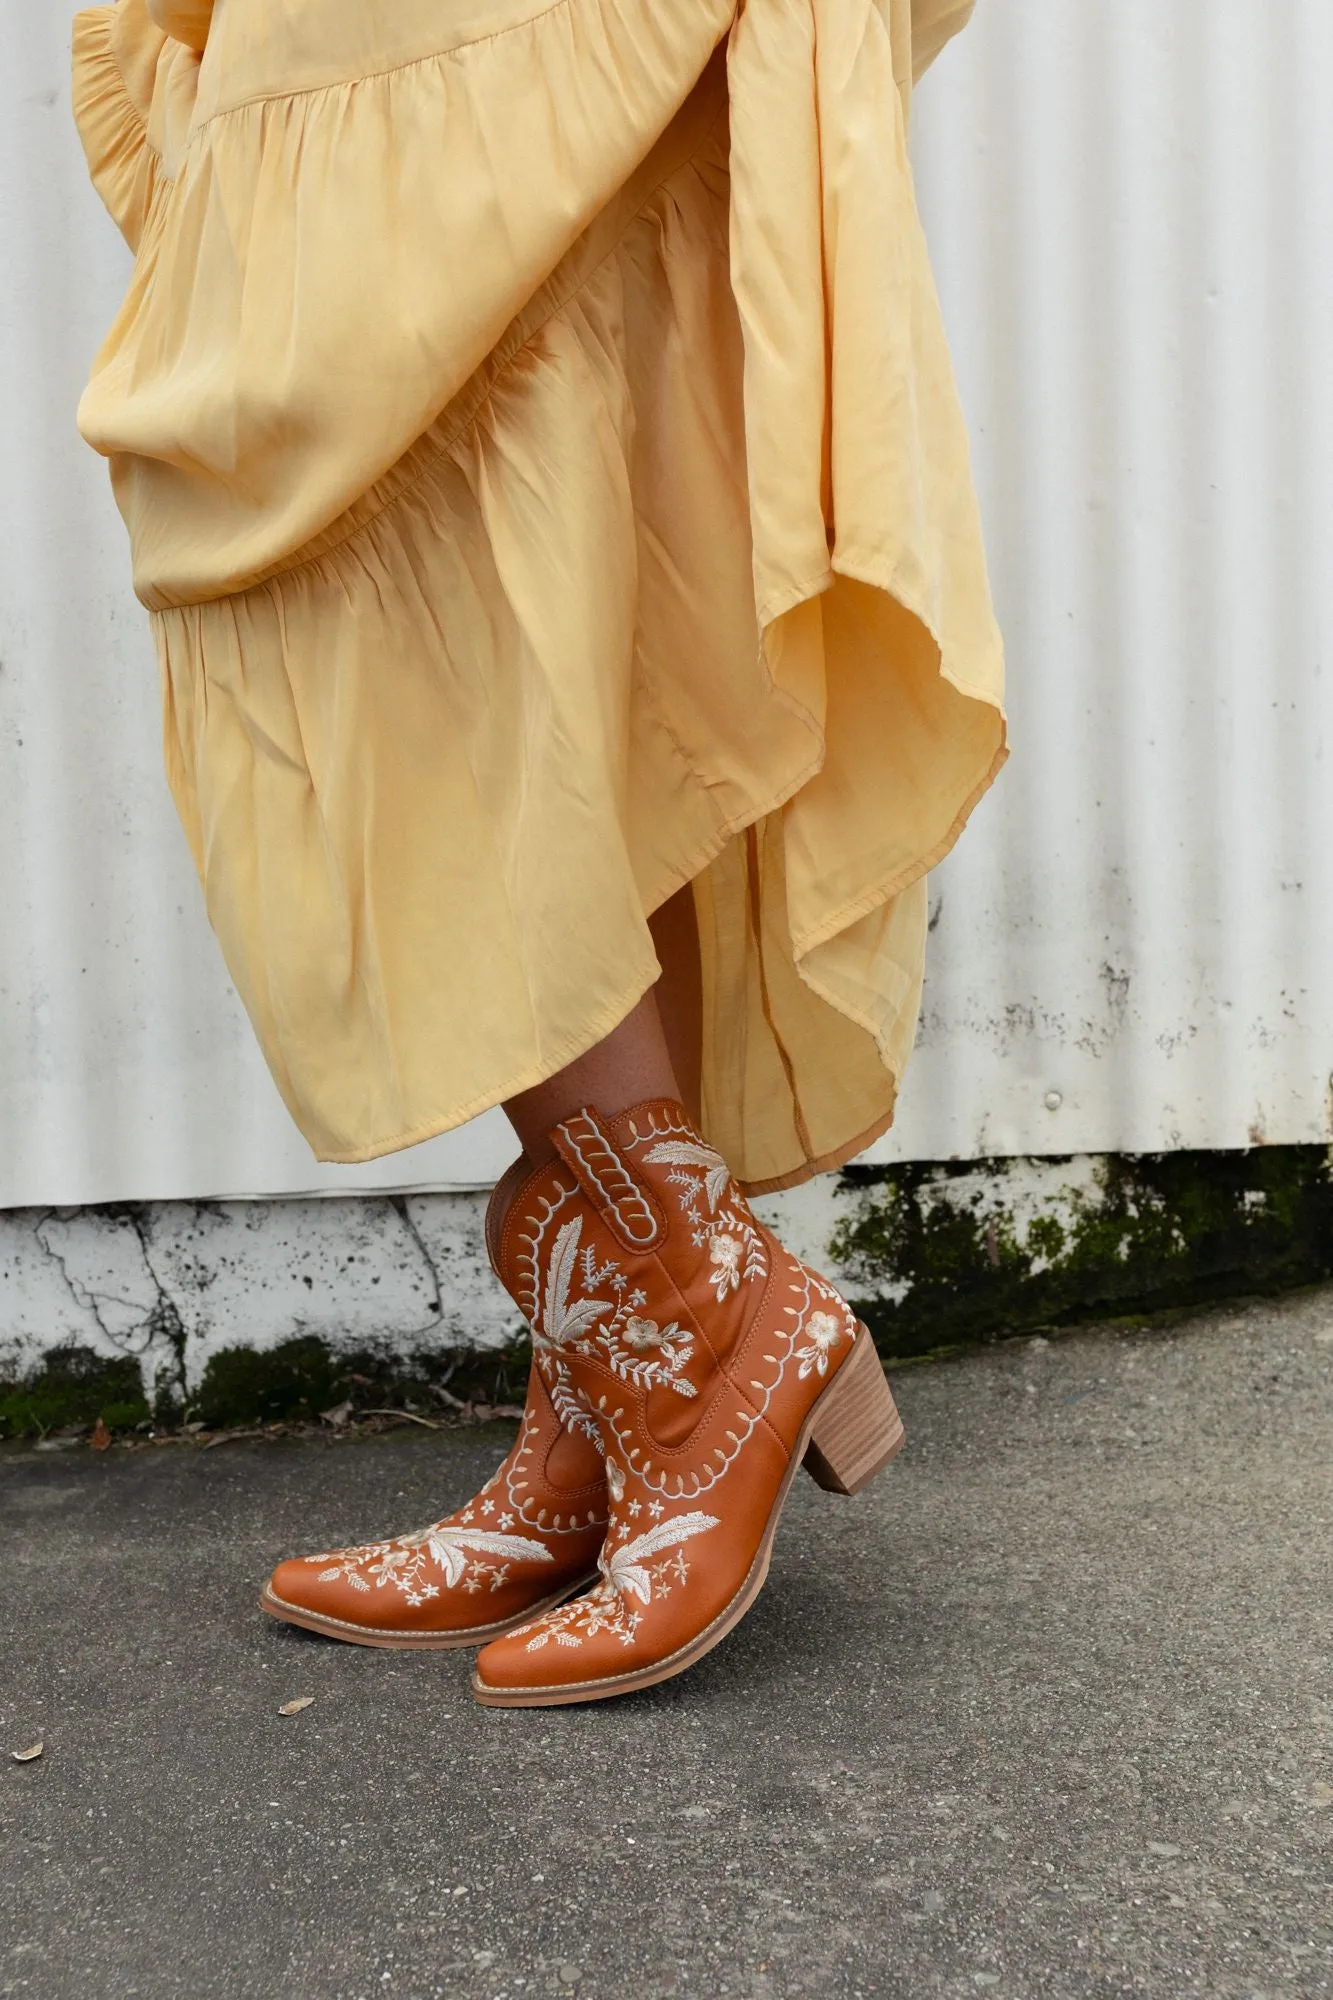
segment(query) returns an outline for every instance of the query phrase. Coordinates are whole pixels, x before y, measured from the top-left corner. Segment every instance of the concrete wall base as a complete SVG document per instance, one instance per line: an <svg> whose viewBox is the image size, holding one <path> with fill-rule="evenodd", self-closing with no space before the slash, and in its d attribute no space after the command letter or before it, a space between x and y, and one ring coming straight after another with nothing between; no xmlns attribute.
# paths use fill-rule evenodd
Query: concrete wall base
<svg viewBox="0 0 1333 2000"><path fill-rule="evenodd" d="M174 1202L69 1210L0 1210L0 1434L35 1436L102 1418L111 1429L200 1419L211 1425L310 1415L350 1399L357 1407L407 1399L426 1409L459 1393L504 1402L520 1394L527 1361L526 1330L488 1272L483 1241L484 1194L248 1202ZM1050 1325L1142 1314L1229 1296L1278 1291L1333 1275L1333 1152L1308 1145L1216 1153L995 1160L855 1168L758 1205L791 1246L826 1269L858 1305L886 1356L901 1360Z"/></svg>

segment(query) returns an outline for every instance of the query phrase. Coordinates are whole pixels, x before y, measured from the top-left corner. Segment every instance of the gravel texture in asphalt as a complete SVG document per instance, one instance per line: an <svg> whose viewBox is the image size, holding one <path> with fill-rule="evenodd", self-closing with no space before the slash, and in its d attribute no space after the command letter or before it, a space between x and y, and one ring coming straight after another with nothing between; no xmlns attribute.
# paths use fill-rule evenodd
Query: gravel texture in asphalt
<svg viewBox="0 0 1333 2000"><path fill-rule="evenodd" d="M106 1452L0 1449L0 1995L119 1996L461 1996L461 2000L702 1996L1229 1996L1244 2000L1333 1994L1333 1905L1327 1868L1333 1815L1333 1290L1158 1327L1021 1342L899 1375L909 1448L864 1496L847 1503L798 1480L779 1534L769 1586L738 1632L687 1676L645 1693L579 1710L486 1712L469 1697L470 1654L392 1654L336 1645L264 1619L254 1592L279 1556L414 1526L458 1502L492 1469L506 1429ZM9 1755L41 1739L43 1756L19 1765Z"/></svg>

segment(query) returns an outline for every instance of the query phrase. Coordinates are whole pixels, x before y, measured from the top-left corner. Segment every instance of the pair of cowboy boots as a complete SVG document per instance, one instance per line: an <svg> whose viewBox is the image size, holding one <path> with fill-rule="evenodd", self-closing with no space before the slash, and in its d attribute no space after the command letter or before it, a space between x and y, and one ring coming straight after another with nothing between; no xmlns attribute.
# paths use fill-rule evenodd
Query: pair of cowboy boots
<svg viewBox="0 0 1333 2000"><path fill-rule="evenodd" d="M585 1108L552 1131L556 1159L535 1168L520 1160L495 1190L486 1227L492 1265L531 1328L534 1356L525 1412L514 1448L473 1501L417 1533L280 1564L260 1600L271 1614L348 1641L396 1647L481 1646L472 1688L488 1706L541 1706L603 1698L666 1680L694 1663L738 1622L762 1588L784 1495L801 1463L830 1492L856 1493L902 1446L903 1428L869 1335L831 1285L787 1252L754 1215L720 1155L703 1141L678 1102L655 1099L608 1120Z"/></svg>

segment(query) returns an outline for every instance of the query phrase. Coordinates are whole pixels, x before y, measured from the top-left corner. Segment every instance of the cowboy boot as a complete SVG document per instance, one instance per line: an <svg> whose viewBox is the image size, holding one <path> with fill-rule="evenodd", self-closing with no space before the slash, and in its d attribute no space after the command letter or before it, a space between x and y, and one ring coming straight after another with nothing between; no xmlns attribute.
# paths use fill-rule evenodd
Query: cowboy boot
<svg viewBox="0 0 1333 2000"><path fill-rule="evenodd" d="M754 1216L721 1157L700 1138L680 1104L651 1101L608 1121L585 1109L552 1131L557 1160L532 1172L514 1197L500 1232L496 1268L531 1326L536 1364L560 1420L598 1442L605 1455L610 1515L597 1586L487 1645L477 1660L473 1692L487 1706L543 1706L608 1697L669 1679L701 1658L739 1621L762 1588L781 1506L799 1464L835 1493L857 1492L903 1443L902 1425L869 1334L833 1287L789 1253Z"/></svg>
<svg viewBox="0 0 1333 2000"><path fill-rule="evenodd" d="M373 1646L425 1649L480 1645L561 1601L593 1578L607 1520L604 1468L599 1451L584 1430L569 1434L556 1415L540 1372L533 1366L518 1438L499 1468L472 1501L430 1526L402 1536L282 1562L260 1595L261 1607L272 1616L345 1641ZM511 1168L495 1190L487 1215L487 1243L492 1252L506 1203L530 1168L524 1159Z"/></svg>

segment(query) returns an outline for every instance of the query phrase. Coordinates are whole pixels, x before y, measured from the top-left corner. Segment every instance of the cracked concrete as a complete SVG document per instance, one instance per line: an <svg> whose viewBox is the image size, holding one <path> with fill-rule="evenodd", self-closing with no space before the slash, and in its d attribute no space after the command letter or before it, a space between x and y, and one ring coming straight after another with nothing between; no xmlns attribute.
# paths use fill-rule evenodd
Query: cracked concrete
<svg viewBox="0 0 1333 2000"><path fill-rule="evenodd" d="M469 1699L467 1654L395 1655L341 1647L262 1618L253 1591L276 1557L426 1520L475 1489L506 1444L504 1430L58 1455L0 1447L6 1586L0 1597L0 1747L46 1743L40 1761L0 1764L0 1994L20 1999L371 2000L625 1999L939 2000L1327 2000L1333 1992L1333 1489L1333 1287L1161 1329L1021 1341L895 1376L909 1448L865 1495L845 1504L798 1480L777 1540L768 1588L735 1634L688 1675L644 1694L582 1710L482 1712ZM278 1705L302 1694L314 1705L285 1719Z"/></svg>
<svg viewBox="0 0 1333 2000"><path fill-rule="evenodd" d="M232 1345L264 1350L301 1335L318 1335L336 1352L378 1346L407 1357L423 1349L496 1350L509 1344L521 1329L514 1309L492 1281L484 1245L485 1194L457 1193L247 1202L166 1202L105 1209L0 1211L0 1380L20 1380L37 1371L50 1351L75 1341L103 1358L134 1357L150 1397L164 1374L188 1393L196 1389L213 1354ZM825 1256L837 1183L830 1177L796 1197L779 1197L774 1209L792 1241L817 1259Z"/></svg>
<svg viewBox="0 0 1333 2000"><path fill-rule="evenodd" d="M491 1281L480 1233L486 1197L469 1194L279 1202L157 1203L129 1210L11 1211L0 1213L0 1375L16 1380L36 1370L50 1350L76 1341L103 1358L134 1357L150 1395L163 1370L194 1390L212 1354L235 1344L264 1350L301 1334L317 1334L337 1351L378 1343L408 1354L420 1346L494 1349L515 1334L516 1314Z"/></svg>

